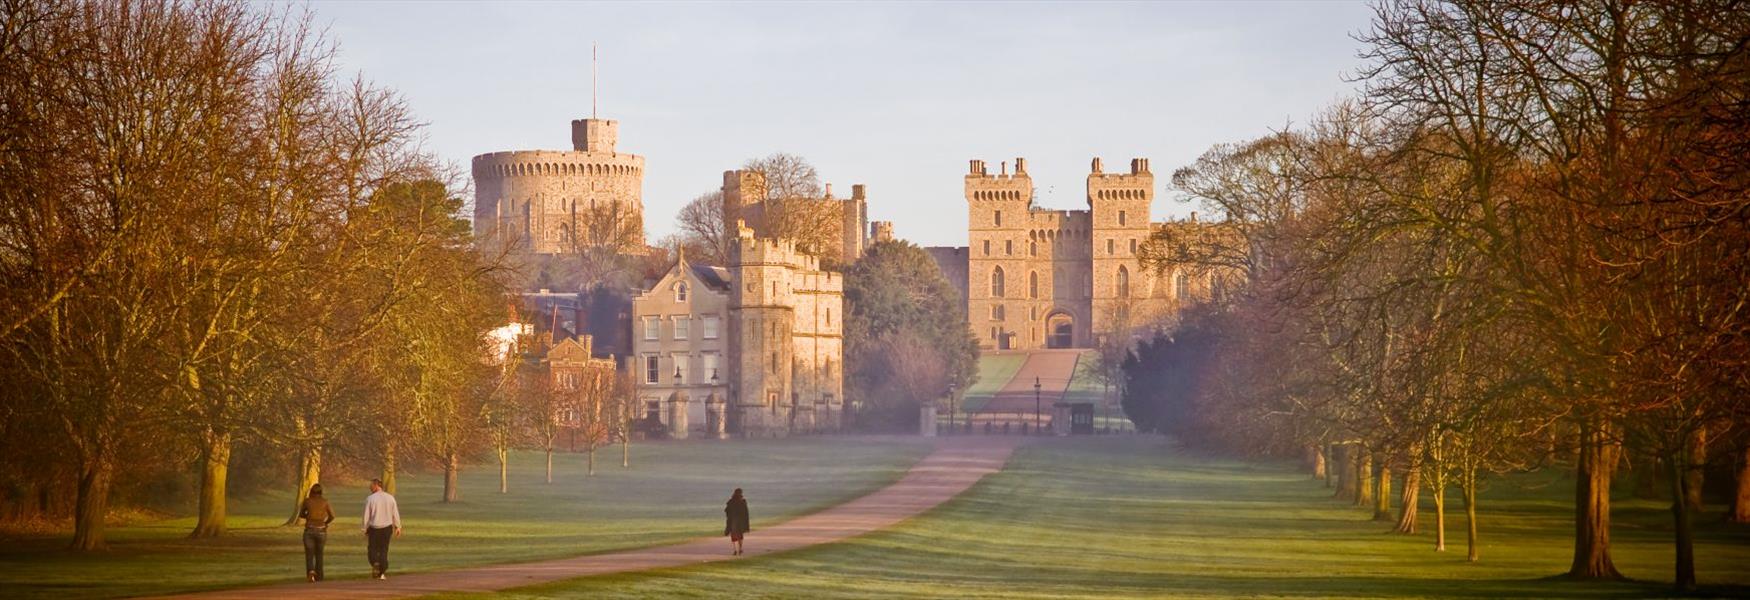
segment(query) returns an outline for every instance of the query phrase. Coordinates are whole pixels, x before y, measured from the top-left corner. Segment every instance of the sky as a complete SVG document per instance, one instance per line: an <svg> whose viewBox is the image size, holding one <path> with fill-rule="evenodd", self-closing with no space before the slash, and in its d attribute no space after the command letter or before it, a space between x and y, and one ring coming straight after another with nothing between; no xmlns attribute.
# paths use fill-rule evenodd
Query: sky
<svg viewBox="0 0 1750 600"><path fill-rule="evenodd" d="M1156 181L1155 219L1182 218L1199 208L1170 192L1170 174L1217 144L1244 141L1310 118L1322 107L1354 93L1359 45L1351 36L1368 28L1370 8L1355 2L1111 3L803 3L344 2L317 0L308 6L338 46L340 70L397 90L427 127L425 144L441 158L465 169L472 156L499 150L570 149L569 120L591 116L591 45L598 47L598 117L620 121L618 151L645 156L645 225L652 243L674 231L674 215L688 200L720 187L723 171L777 151L804 156L841 197L855 184L867 184L869 219L894 221L897 236L924 245L966 245L966 216L961 181L971 159L984 159L992 171L1025 156L1042 208L1085 209L1085 181L1091 157L1103 157L1107 172L1126 169L1130 158L1149 157Z"/></svg>

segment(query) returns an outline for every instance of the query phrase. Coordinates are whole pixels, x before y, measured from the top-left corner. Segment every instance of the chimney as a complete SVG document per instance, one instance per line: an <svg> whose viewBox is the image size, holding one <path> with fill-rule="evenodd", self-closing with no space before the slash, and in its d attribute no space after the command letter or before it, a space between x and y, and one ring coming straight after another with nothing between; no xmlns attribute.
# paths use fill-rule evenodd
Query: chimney
<svg viewBox="0 0 1750 600"><path fill-rule="evenodd" d="M1004 176L1008 176L1007 168L1008 162L1004 160L1001 164L1001 170L1000 175Z"/></svg>
<svg viewBox="0 0 1750 600"><path fill-rule="evenodd" d="M861 200L866 198L866 186L863 184L854 184L852 190L852 198L855 199Z"/></svg>
<svg viewBox="0 0 1750 600"><path fill-rule="evenodd" d="M1093 157L1091 164L1091 170L1092 174L1102 174L1102 160L1098 157Z"/></svg>
<svg viewBox="0 0 1750 600"><path fill-rule="evenodd" d="M830 182L825 184L825 198L832 198L832 185Z"/></svg>
<svg viewBox="0 0 1750 600"><path fill-rule="evenodd" d="M1190 220L1193 224L1198 222L1197 218L1197 214L1194 210L1190 214Z"/></svg>
<svg viewBox="0 0 1750 600"><path fill-rule="evenodd" d="M1015 171L1016 175L1020 175L1025 174L1025 159L1022 157L1017 157L1015 160Z"/></svg>

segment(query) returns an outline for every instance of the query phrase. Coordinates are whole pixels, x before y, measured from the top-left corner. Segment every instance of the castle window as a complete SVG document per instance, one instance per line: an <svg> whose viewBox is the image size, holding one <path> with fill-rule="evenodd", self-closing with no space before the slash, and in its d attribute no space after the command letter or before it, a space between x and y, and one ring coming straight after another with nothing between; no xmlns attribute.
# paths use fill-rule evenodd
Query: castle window
<svg viewBox="0 0 1750 600"><path fill-rule="evenodd" d="M1029 298L1035 299L1039 298L1039 284L1037 272L1030 272L1028 285L1029 287Z"/></svg>
<svg viewBox="0 0 1750 600"><path fill-rule="evenodd" d="M778 374L778 351L773 351L770 356L770 370L773 375Z"/></svg>
<svg viewBox="0 0 1750 600"><path fill-rule="evenodd" d="M1138 245L1138 241L1135 239L1131 239L1129 242L1129 250L1130 254L1134 255L1137 253Z"/></svg>
<svg viewBox="0 0 1750 600"><path fill-rule="evenodd" d="M983 251L984 255L989 256L991 253L991 246L989 240L983 240Z"/></svg>
<svg viewBox="0 0 1750 600"><path fill-rule="evenodd" d="M1005 240L1005 255L1013 255L1013 240Z"/></svg>
<svg viewBox="0 0 1750 600"><path fill-rule="evenodd" d="M1112 239L1107 239L1106 249L1109 255L1114 254L1115 252L1115 241Z"/></svg>
<svg viewBox="0 0 1750 600"><path fill-rule="evenodd" d="M720 321L718 316L712 315L707 315L702 318L703 322L703 339L717 339L719 336Z"/></svg>
<svg viewBox="0 0 1750 600"><path fill-rule="evenodd" d="M996 267L993 271L991 277L990 292L990 296L999 298L1004 296L1004 273L1001 267Z"/></svg>
<svg viewBox="0 0 1750 600"><path fill-rule="evenodd" d="M675 300L678 302L686 302L688 299L688 287L686 283L682 282L676 284L674 288L675 294Z"/></svg>
<svg viewBox="0 0 1750 600"><path fill-rule="evenodd" d="M1128 269L1124 266L1120 265L1117 272L1116 281L1116 296L1121 298L1130 297L1130 286Z"/></svg>
<svg viewBox="0 0 1750 600"><path fill-rule="evenodd" d="M1175 275L1175 298L1183 300L1189 292L1189 280L1181 273Z"/></svg>
<svg viewBox="0 0 1750 600"><path fill-rule="evenodd" d="M995 226L1000 227L1002 226L1002 211L999 210L994 212Z"/></svg>
<svg viewBox="0 0 1750 600"><path fill-rule="evenodd" d="M1039 307L1035 306L1030 308L1030 320L1034 321L1038 321L1038 308Z"/></svg>
<svg viewBox="0 0 1750 600"><path fill-rule="evenodd" d="M1029 256L1037 256L1038 252L1038 246L1037 242L1029 242Z"/></svg>
<svg viewBox="0 0 1750 600"><path fill-rule="evenodd" d="M690 318L685 315L674 316L674 339L679 340L685 340L690 338Z"/></svg>
<svg viewBox="0 0 1750 600"><path fill-rule="evenodd" d="M1006 315L1004 306L1000 304L996 304L991 307L990 318L993 320L999 321L1004 320Z"/></svg>
<svg viewBox="0 0 1750 600"><path fill-rule="evenodd" d="M1118 213L1118 225L1122 226L1126 225L1127 219L1127 215L1126 211L1120 210Z"/></svg>
<svg viewBox="0 0 1750 600"><path fill-rule="evenodd" d="M652 384L659 383L660 377L660 359L658 355L647 355L645 358L645 382Z"/></svg>

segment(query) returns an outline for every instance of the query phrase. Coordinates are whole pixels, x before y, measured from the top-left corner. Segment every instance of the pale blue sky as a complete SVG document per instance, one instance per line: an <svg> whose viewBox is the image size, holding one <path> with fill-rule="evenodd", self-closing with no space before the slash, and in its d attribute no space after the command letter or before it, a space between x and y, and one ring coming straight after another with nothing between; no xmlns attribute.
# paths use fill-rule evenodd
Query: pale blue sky
<svg viewBox="0 0 1750 600"><path fill-rule="evenodd" d="M645 220L652 242L673 231L673 215L685 201L719 187L722 171L778 150L806 156L841 196L856 182L869 185L871 220L894 220L898 236L926 245L964 245L966 219L960 184L969 159L984 158L994 172L999 162L1025 156L1045 208L1085 208L1084 185L1090 157L1102 156L1109 170L1125 168L1131 157L1148 157L1157 176L1156 219L1184 215L1195 208L1165 194L1171 171L1190 162L1215 143L1247 139L1304 119L1356 87L1343 79L1358 66L1352 33L1366 29L1371 11L1354 2L1242 3L784 3L316 2L313 11L340 45L341 68L400 91L428 127L430 149L464 168L474 154L504 150L569 148L568 121L590 113L590 44L600 44L600 116L620 121L619 150L646 156Z"/></svg>

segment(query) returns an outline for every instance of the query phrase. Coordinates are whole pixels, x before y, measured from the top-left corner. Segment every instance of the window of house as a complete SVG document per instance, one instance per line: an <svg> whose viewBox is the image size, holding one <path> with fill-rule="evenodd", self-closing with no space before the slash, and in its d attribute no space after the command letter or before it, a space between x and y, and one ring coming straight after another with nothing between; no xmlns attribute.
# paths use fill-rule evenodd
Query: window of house
<svg viewBox="0 0 1750 600"><path fill-rule="evenodd" d="M679 340L685 340L690 338L690 317L685 315L679 315L674 317L674 339Z"/></svg>
<svg viewBox="0 0 1750 600"><path fill-rule="evenodd" d="M717 339L719 335L720 320L718 316L714 315L707 315L702 318L702 334L704 339Z"/></svg>
<svg viewBox="0 0 1750 600"><path fill-rule="evenodd" d="M569 390L577 388L577 373L562 373L560 378L561 388Z"/></svg>
<svg viewBox="0 0 1750 600"><path fill-rule="evenodd" d="M678 302L686 302L688 299L688 287L686 283L682 282L675 285L675 300Z"/></svg>
<svg viewBox="0 0 1750 600"><path fill-rule="evenodd" d="M991 297L1002 297L1004 294L1004 274L1001 267L996 267L993 271L991 276L990 293Z"/></svg>
<svg viewBox="0 0 1750 600"><path fill-rule="evenodd" d="M721 373L719 373L719 355L714 353L708 353L703 355L701 377L708 378L714 383L721 381Z"/></svg>
<svg viewBox="0 0 1750 600"><path fill-rule="evenodd" d="M655 317L646 317L644 320L644 340L657 340L660 336L660 321Z"/></svg>
<svg viewBox="0 0 1750 600"><path fill-rule="evenodd" d="M651 384L660 383L660 360L658 355L647 355L645 358L645 382Z"/></svg>

